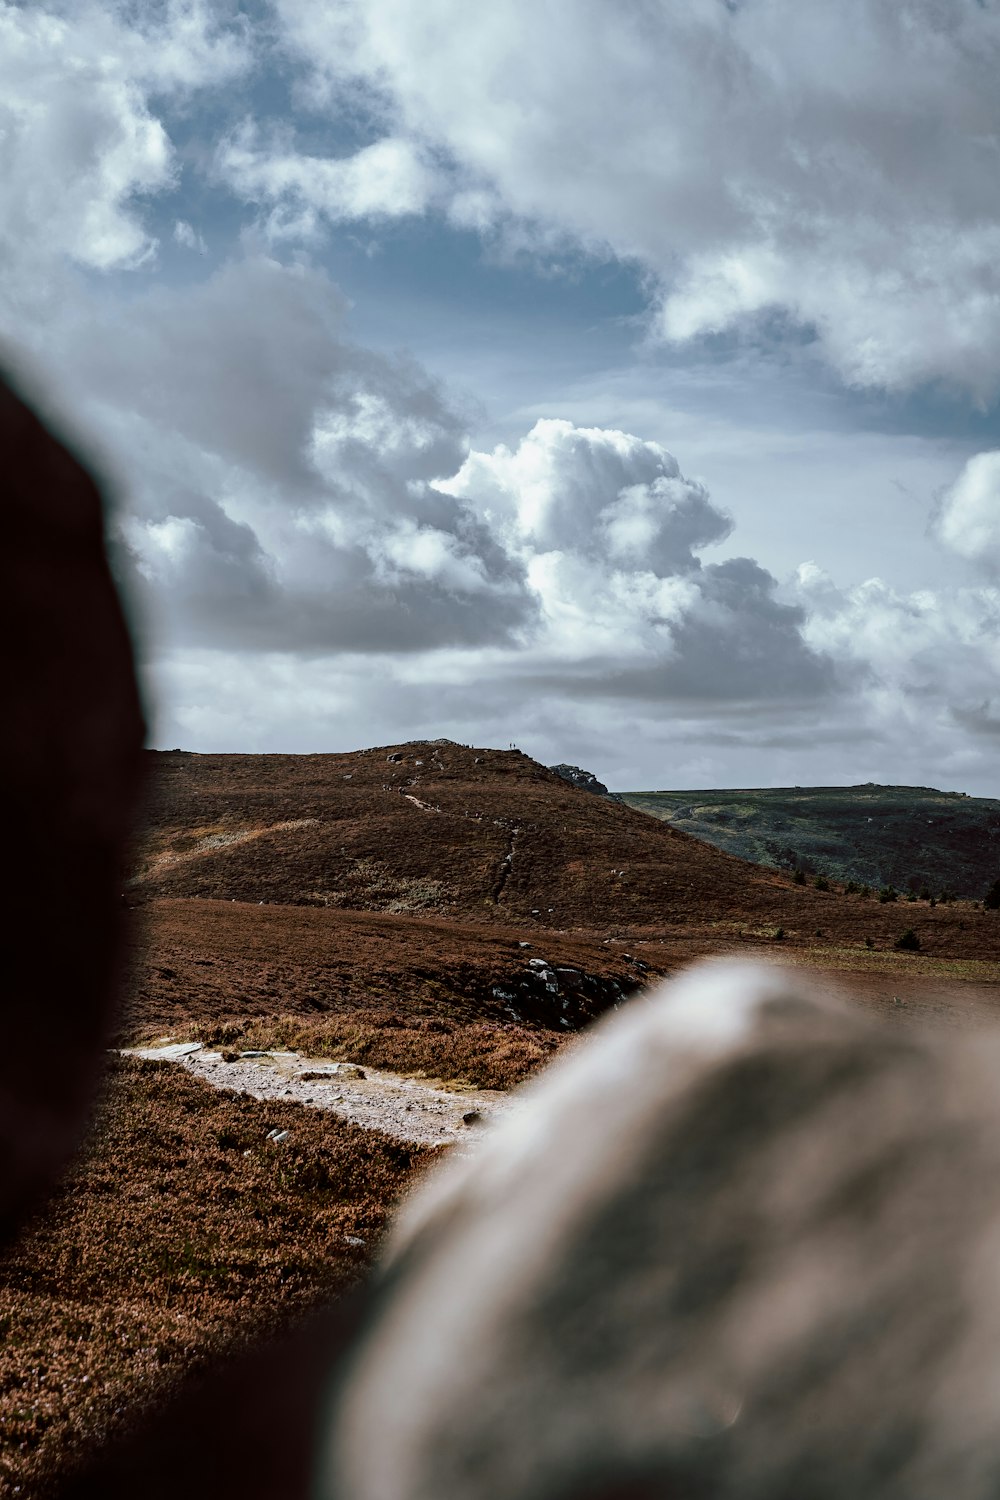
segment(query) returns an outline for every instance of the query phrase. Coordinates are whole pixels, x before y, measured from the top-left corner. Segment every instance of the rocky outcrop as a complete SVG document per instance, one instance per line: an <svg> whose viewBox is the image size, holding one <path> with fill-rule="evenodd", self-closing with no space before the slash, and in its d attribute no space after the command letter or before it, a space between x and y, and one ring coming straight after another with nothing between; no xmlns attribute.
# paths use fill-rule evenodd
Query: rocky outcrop
<svg viewBox="0 0 1000 1500"><path fill-rule="evenodd" d="M569 965L552 964L541 958L531 958L523 970L492 986L490 993L492 999L500 1004L507 1019L517 1023L541 1024L551 1029L574 1030L580 1029L602 1013L615 1007L639 989L640 981L625 984L611 977L600 977Z"/></svg>
<svg viewBox="0 0 1000 1500"><path fill-rule="evenodd" d="M615 796L594 774L579 767L564 763L559 763L549 768L566 781L578 788L604 797L615 798Z"/></svg>

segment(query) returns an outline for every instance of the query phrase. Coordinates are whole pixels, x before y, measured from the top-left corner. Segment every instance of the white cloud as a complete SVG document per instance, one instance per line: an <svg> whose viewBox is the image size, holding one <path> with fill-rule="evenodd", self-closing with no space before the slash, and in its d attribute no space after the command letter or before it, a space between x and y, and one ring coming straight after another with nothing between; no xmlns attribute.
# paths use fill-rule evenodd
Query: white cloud
<svg viewBox="0 0 1000 1500"><path fill-rule="evenodd" d="M0 261L6 333L51 317L53 304L74 294L66 279L69 266L99 273L150 267L158 241L147 225L147 198L175 187L179 161L160 114L166 100L187 96L192 90L227 83L250 65L246 18L198 0L163 0L147 7L93 0L24 5L0 0L0 171L4 184L3 220L0 224Z"/></svg>
<svg viewBox="0 0 1000 1500"><path fill-rule="evenodd" d="M184 220L176 220L173 235L175 242L184 247L198 252L203 255L207 255L208 247L203 236L188 222Z"/></svg>
<svg viewBox="0 0 1000 1500"><path fill-rule="evenodd" d="M319 233L322 221L334 223L344 220L402 216L424 212L434 197L435 177L412 142L387 137L341 158L310 156L296 151L287 131L265 140L259 128L248 120L222 143L215 158L218 174L244 201L271 207L265 226L272 241L289 238L312 239Z"/></svg>
<svg viewBox="0 0 1000 1500"><path fill-rule="evenodd" d="M526 231L570 233L582 246L638 260L656 276L662 332L680 340L737 326L777 311L816 330L826 354L846 380L898 388L942 378L988 399L1000 382L1000 92L1000 9L974 0L851 0L821 7L796 0L693 0L682 6L609 6L602 0L555 0L526 12L522 0L497 0L486 8L452 0L352 0L333 8L317 0L275 0L289 42L313 72L316 94L360 87L390 137L433 147L442 162L439 190L479 222L517 218Z"/></svg>
<svg viewBox="0 0 1000 1500"><path fill-rule="evenodd" d="M4 180L4 212L0 235L0 256L15 268L41 252L47 260L63 255L87 267L103 270L141 264L155 246L130 201L137 193L160 190L170 183L173 166L171 146L159 121L150 115L143 96L115 51L107 54L85 22L71 22L47 10L0 4L0 167Z"/></svg>
<svg viewBox="0 0 1000 1500"><path fill-rule="evenodd" d="M539 420L514 452L501 445L491 455L473 453L449 487L455 492L472 488L486 505L515 518L518 532L539 551L566 549L591 551L636 569L660 572L678 571L693 564L693 549L723 539L733 527L731 521L711 505L705 486L682 477L676 459L660 445L617 430L575 427L565 420L545 419Z"/></svg>
<svg viewBox="0 0 1000 1500"><path fill-rule="evenodd" d="M977 454L967 462L955 483L947 489L941 499L937 521L938 532L945 544L964 557L1000 570L1000 451L993 450Z"/></svg>
<svg viewBox="0 0 1000 1500"><path fill-rule="evenodd" d="M287 33L318 67L314 87L347 90L383 135L343 159L308 154L295 137L245 126L215 155L187 96L246 74L257 44L236 4L181 1L16 5L0 0L0 161L5 183L0 292L6 327L48 367L78 425L111 456L126 500L118 520L121 558L158 629L150 644L171 742L307 749L432 733L524 744L545 759L590 760L617 783L797 779L822 761L828 780L884 778L887 761L926 780L990 775L1000 717L997 590L983 587L905 593L878 579L848 590L806 567L789 589L751 558L707 559L734 522L663 446L608 424L607 395L577 424L545 417L504 447L470 452L463 411L419 363L357 346L346 331L347 301L309 260L243 255L186 285L152 285L158 221L179 245L205 254L200 206L150 202L182 182L171 120L186 115L185 172L217 170L265 214L272 238L317 236L325 223L433 211L525 247L577 244L636 258L650 271L665 330L688 338L776 307L817 326L829 355L848 379L895 384L944 375L987 393L1000 367L994 200L996 13L958 0L854 0L828 9L754 0L732 11L705 0L675 8L559 0L527 12L509 0L483 8L436 0L283 6ZM938 535L962 558L997 566L999 459L992 452L974 459L941 501ZM738 450L727 457L736 514L745 467ZM661 429L621 416L620 426L675 435L660 402ZM111 274L138 270L128 296ZM711 445L697 460L713 476Z"/></svg>
<svg viewBox="0 0 1000 1500"><path fill-rule="evenodd" d="M822 696L830 685L827 664L802 643L799 608L778 602L776 580L749 558L704 565L697 553L728 535L733 522L712 505L705 485L684 477L675 458L661 446L620 431L577 427L564 420L539 420L514 451L502 445L489 454L472 452L454 478L440 487L469 499L521 558L541 602L544 627L533 635L525 676L572 696L592 694L663 702L701 698L728 701Z"/></svg>
<svg viewBox="0 0 1000 1500"><path fill-rule="evenodd" d="M508 640L530 622L538 608L521 563L465 500L435 488L436 476L455 472L467 451L461 419L423 369L406 358L388 359L352 344L344 334L344 300L321 271L258 258L229 264L199 285L149 291L121 308L121 337L102 306L103 340L86 318L63 330L60 355L64 376L77 388L77 421L100 437L130 498L120 534L150 616L162 632L161 648L178 640L237 651L413 651Z"/></svg>
<svg viewBox="0 0 1000 1500"><path fill-rule="evenodd" d="M1000 677L1000 587L968 587L946 591L923 590L903 595L878 577L841 591L822 570L810 562L799 569L796 593L806 610L805 639L837 664L838 677L859 721L888 742L917 735L926 758L947 760L960 742L954 731L959 725L973 736L996 735L991 721Z"/></svg>

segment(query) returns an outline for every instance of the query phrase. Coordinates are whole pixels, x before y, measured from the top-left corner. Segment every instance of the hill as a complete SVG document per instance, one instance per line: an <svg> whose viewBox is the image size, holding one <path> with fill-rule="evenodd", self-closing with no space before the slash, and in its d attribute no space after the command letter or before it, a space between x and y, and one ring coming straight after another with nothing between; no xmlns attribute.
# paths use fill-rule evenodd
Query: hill
<svg viewBox="0 0 1000 1500"><path fill-rule="evenodd" d="M582 791L517 750L499 751L433 741L335 755L205 755L152 752L146 832L128 887L136 894L302 905L396 914L441 915L466 921L516 923L559 929L686 924L751 912L760 919L816 925L823 898L792 886L787 877L759 868L617 802Z"/></svg>
<svg viewBox="0 0 1000 1500"><path fill-rule="evenodd" d="M518 751L481 750L436 740L329 755L203 755L151 751L146 830L127 883L128 899L193 898L414 916L503 928L528 941L533 930L584 931L602 940L620 935L718 944L734 937L769 941L780 927L787 943L824 941L889 947L905 926L915 926L924 950L944 956L992 957L996 946L993 913L963 913L952 907L902 909L793 883L790 873L754 865L622 803L579 789Z"/></svg>
<svg viewBox="0 0 1000 1500"><path fill-rule="evenodd" d="M726 852L771 868L824 875L839 882L847 882L980 899L1000 873L1000 801L920 787L866 786L732 790L631 792L619 794L624 802Z"/></svg>

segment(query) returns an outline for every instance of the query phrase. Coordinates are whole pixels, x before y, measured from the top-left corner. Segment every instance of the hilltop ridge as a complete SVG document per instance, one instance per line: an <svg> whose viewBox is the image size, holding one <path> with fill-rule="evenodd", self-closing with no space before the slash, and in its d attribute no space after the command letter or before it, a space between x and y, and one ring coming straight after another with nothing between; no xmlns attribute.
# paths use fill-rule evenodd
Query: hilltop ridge
<svg viewBox="0 0 1000 1500"><path fill-rule="evenodd" d="M867 934L880 944L899 935L902 911L793 883L790 872L760 867L612 798L594 796L521 752L426 740L318 755L230 755L151 752L146 827L127 886L132 898L193 897L445 918L453 921L593 932L697 930L704 937L783 932L787 941L820 937L859 944ZM922 907L904 913L931 951L967 954L976 947L956 912Z"/></svg>

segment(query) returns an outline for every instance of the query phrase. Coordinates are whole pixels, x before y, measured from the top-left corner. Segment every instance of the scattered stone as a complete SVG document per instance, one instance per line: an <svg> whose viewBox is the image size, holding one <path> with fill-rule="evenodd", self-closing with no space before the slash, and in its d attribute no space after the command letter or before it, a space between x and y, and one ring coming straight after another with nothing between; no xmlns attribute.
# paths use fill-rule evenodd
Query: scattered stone
<svg viewBox="0 0 1000 1500"><path fill-rule="evenodd" d="M272 1053L265 1050L244 1050L239 1054L242 1059L265 1058L272 1058Z"/></svg>
<svg viewBox="0 0 1000 1500"><path fill-rule="evenodd" d="M352 1235L345 1235L344 1239L347 1244L358 1247L363 1247L366 1243L364 1238Z"/></svg>
<svg viewBox="0 0 1000 1500"><path fill-rule="evenodd" d="M330 1071L332 1075L342 1078L365 1079L367 1075L363 1069L356 1065L349 1063L337 1063L332 1066Z"/></svg>
<svg viewBox="0 0 1000 1500"><path fill-rule="evenodd" d="M481 1123L483 1117L479 1111L474 1110L464 1113L462 1117L463 1123L467 1126L472 1126Z"/></svg>
<svg viewBox="0 0 1000 1500"><path fill-rule="evenodd" d="M522 949L527 949L532 947L534 945L528 941L519 941L517 946Z"/></svg>
<svg viewBox="0 0 1000 1500"><path fill-rule="evenodd" d="M387 762L393 764L401 762L404 758L402 754L398 752L392 753L387 756Z"/></svg>
<svg viewBox="0 0 1000 1500"><path fill-rule="evenodd" d="M266 1139L277 1145L287 1139L290 1133L288 1130L280 1130L276 1128L268 1132Z"/></svg>

